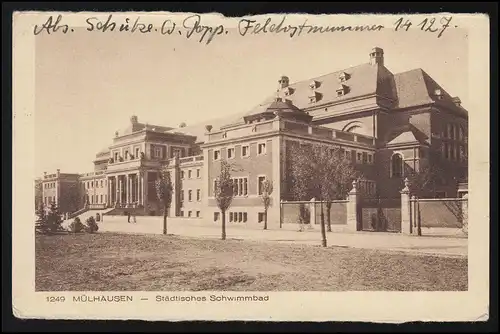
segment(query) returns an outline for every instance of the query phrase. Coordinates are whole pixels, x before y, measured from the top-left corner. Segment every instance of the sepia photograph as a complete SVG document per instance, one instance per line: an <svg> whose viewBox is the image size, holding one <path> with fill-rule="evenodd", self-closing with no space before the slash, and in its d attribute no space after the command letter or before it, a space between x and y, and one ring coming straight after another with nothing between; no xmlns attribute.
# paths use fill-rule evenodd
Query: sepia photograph
<svg viewBox="0 0 500 334"><path fill-rule="evenodd" d="M34 268L33 289L54 303L120 303L139 299L127 292L156 292L142 299L151 302L267 302L275 292L467 292L470 288L469 231L479 226L469 207L471 139L469 117L487 117L488 108L478 111L470 88L475 80L471 75L471 33L464 18L449 15L366 17L360 22L354 14L349 25L335 16L270 15L265 17L229 18L183 13L150 16L146 13L49 13L32 17L29 33L32 41L32 107L33 175L30 179L32 192L23 196L25 215L33 220L13 221L32 232ZM481 195L481 183L471 197ZM73 297L63 297L59 292L73 292Z"/></svg>

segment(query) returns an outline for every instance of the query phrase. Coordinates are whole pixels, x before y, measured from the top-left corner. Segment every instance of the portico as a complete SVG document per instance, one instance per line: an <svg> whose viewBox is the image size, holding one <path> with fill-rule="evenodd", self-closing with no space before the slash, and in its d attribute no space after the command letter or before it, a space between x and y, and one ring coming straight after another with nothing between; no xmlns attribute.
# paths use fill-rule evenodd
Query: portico
<svg viewBox="0 0 500 334"><path fill-rule="evenodd" d="M107 176L108 192L108 207L129 207L140 206L144 207L148 201L148 196L151 186L148 176L152 171L136 170L133 171L123 172Z"/></svg>

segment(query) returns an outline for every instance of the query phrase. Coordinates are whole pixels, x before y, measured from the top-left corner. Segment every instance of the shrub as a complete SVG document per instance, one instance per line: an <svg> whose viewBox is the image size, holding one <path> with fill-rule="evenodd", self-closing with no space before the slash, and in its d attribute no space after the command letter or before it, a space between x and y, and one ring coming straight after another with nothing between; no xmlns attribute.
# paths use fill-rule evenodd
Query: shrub
<svg viewBox="0 0 500 334"><path fill-rule="evenodd" d="M95 220L93 216L91 216L86 220L87 228L86 226L86 231L89 233L94 233L98 231L98 225Z"/></svg>
<svg viewBox="0 0 500 334"><path fill-rule="evenodd" d="M47 221L47 216L43 204L41 204L38 208L36 212L37 217L35 225L35 232L41 234L47 234L49 230L48 228Z"/></svg>
<svg viewBox="0 0 500 334"><path fill-rule="evenodd" d="M49 212L45 214L45 210L42 208L37 209L37 219L35 227L36 232L42 234L52 234L64 231L64 229L62 226L62 222L63 222L61 214L59 213L57 205L55 203L51 203Z"/></svg>
<svg viewBox="0 0 500 334"><path fill-rule="evenodd" d="M79 217L76 217L69 227L70 232L75 233L80 233L84 231L85 230L85 226L81 221Z"/></svg>

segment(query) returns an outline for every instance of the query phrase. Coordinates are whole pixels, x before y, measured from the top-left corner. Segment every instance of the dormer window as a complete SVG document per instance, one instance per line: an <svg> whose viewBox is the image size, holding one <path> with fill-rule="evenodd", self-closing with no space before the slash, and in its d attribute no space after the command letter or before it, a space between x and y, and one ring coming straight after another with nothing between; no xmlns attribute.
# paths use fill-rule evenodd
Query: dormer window
<svg viewBox="0 0 500 334"><path fill-rule="evenodd" d="M321 98L321 94L317 92L314 92L309 95L309 103L314 103L318 102Z"/></svg>
<svg viewBox="0 0 500 334"><path fill-rule="evenodd" d="M342 72L339 76L339 82L345 82L350 78L349 74L348 74L344 72Z"/></svg>
<svg viewBox="0 0 500 334"><path fill-rule="evenodd" d="M437 88L439 89L435 89L434 94L435 97L439 100L441 100L443 98L443 94L441 89Z"/></svg>
<svg viewBox="0 0 500 334"><path fill-rule="evenodd" d="M315 80L313 80L309 85L310 88L314 90L315 89L319 87L319 82Z"/></svg>
<svg viewBox="0 0 500 334"><path fill-rule="evenodd" d="M336 90L337 94L337 97L339 97L343 96L348 93L349 89L349 87L345 85L340 85L340 87Z"/></svg>

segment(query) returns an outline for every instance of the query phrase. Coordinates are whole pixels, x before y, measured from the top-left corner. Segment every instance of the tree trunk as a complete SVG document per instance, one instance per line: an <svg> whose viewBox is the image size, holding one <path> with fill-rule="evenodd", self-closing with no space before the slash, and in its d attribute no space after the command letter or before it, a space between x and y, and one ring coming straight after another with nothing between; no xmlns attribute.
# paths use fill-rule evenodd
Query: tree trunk
<svg viewBox="0 0 500 334"><path fill-rule="evenodd" d="M166 235L167 235L167 208L165 205L164 209L163 220L163 234Z"/></svg>
<svg viewBox="0 0 500 334"><path fill-rule="evenodd" d="M320 204L321 208L321 227L322 241L322 245L323 247L327 247L326 233L325 228L325 224L323 208L323 203L321 200Z"/></svg>
<svg viewBox="0 0 500 334"><path fill-rule="evenodd" d="M226 239L226 223L225 219L226 219L225 215L225 211L223 211L222 214L222 230L221 239L224 240Z"/></svg>
<svg viewBox="0 0 500 334"><path fill-rule="evenodd" d="M332 232L331 223L331 207L332 203L331 202L327 202L326 206L327 218L327 230L328 232Z"/></svg>
<svg viewBox="0 0 500 334"><path fill-rule="evenodd" d="M264 213L265 215L264 219L265 217L264 224L264 230L267 230L267 210L266 208Z"/></svg>

